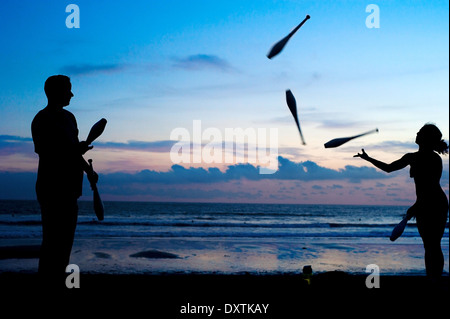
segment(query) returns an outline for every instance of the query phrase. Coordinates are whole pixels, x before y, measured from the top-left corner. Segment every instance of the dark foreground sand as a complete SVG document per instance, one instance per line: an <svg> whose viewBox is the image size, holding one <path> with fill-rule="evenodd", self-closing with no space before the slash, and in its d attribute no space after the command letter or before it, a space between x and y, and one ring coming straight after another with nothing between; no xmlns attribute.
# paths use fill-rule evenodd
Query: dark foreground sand
<svg viewBox="0 0 450 319"><path fill-rule="evenodd" d="M301 275L291 273L277 274L240 273L226 275L222 274L188 272L184 273L114 274L80 273L80 289L64 289L57 291L51 291L45 282L41 282L35 271L0 271L0 314L7 314L11 309L16 316L28 314L35 316L56 311L56 317L78 316L91 318L98 314L102 319L110 316L116 318L120 314L127 318L141 317L145 318L172 318L177 319L222 318L237 319L256 318L273 319L318 317L322 318L326 315L334 318L355 317L361 318L379 315L384 318L393 318L395 313L403 318L408 314L416 315L419 310L424 311L427 318L434 318L443 313L448 314L449 294L449 279L448 274L442 277L442 281L438 287L432 286L424 276L402 276L380 275L380 288L367 289L366 282L368 274L352 274L339 271L316 273L312 276L310 286L305 281ZM0 260L37 259L40 247L36 245L0 247ZM177 260L174 255L151 250L138 253L132 258L171 258ZM214 307L215 311L207 313L198 311L205 311L206 307ZM198 313L182 313L188 309L195 309ZM268 310L263 313L257 312L264 307Z"/></svg>
<svg viewBox="0 0 450 319"><path fill-rule="evenodd" d="M85 310L92 314L113 315L119 312L136 313L142 312L143 318L228 318L232 319L255 318L302 318L307 314L316 314L319 319L323 315L359 315L364 318L369 314L380 314L391 318L393 313L402 314L413 313L418 309L425 309L431 319L436 311L444 311L448 314L449 292L449 276L444 277L439 288L431 287L424 276L380 276L380 288L368 289L365 284L366 275L353 275L337 271L313 275L311 285L307 285L300 275L254 275L250 274L228 275L198 274L124 275L80 274L80 288L62 291L52 295L40 285L36 273L0 273L0 287L4 306L11 306L14 301L24 305L34 304L41 300L45 300L46 308L61 304L68 306L71 312L81 312ZM214 306L216 310L212 313L182 314L183 306ZM233 307L238 304L269 305L266 313L243 313L244 306ZM18 313L31 309L14 306ZM233 309L233 312L225 313L225 309Z"/></svg>

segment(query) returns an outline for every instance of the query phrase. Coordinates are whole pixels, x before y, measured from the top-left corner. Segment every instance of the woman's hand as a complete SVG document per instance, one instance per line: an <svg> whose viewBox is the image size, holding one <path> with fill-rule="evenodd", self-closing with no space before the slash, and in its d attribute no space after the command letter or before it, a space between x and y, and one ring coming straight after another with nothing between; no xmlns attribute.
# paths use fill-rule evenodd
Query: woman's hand
<svg viewBox="0 0 450 319"><path fill-rule="evenodd" d="M410 207L407 211L406 215L404 217L408 219L409 220L413 218L414 217L416 217L417 213L417 206L415 203L414 205Z"/></svg>
<svg viewBox="0 0 450 319"><path fill-rule="evenodd" d="M362 149L362 153L359 153L353 156L354 157L359 157L365 160L368 160L369 158L368 154L363 150L365 149Z"/></svg>

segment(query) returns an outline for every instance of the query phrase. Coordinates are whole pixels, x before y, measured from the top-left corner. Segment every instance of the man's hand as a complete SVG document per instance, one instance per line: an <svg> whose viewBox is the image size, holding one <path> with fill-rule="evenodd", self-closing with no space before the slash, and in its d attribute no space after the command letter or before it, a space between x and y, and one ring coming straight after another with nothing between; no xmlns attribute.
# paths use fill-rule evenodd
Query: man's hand
<svg viewBox="0 0 450 319"><path fill-rule="evenodd" d="M99 177L97 173L93 170L92 170L88 172L87 173L87 177L91 185L95 185L98 181Z"/></svg>
<svg viewBox="0 0 450 319"><path fill-rule="evenodd" d="M92 149L94 147L91 145L87 145L89 144L85 141L81 141L80 143L79 141L79 150L82 156L83 155L87 152L87 151Z"/></svg>

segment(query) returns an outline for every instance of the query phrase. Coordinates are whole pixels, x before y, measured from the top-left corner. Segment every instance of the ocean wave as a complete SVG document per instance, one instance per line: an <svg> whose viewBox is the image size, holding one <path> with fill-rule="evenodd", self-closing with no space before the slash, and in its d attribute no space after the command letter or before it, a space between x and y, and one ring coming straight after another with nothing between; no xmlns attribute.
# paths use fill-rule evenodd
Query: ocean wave
<svg viewBox="0 0 450 319"><path fill-rule="evenodd" d="M77 225L76 238L127 237L173 237L200 238L221 237L278 238L309 238L313 237L324 238L374 238L389 237L393 228L393 225L374 225L359 227L352 224L349 225L341 224L337 227L329 227L329 224L311 224L289 225L285 224L271 225L252 225L236 223L232 225L224 223L213 227L212 225L197 227L199 225L187 224L181 226L177 224L162 224L160 223L155 226L149 226L141 224L137 225L111 224L95 222L86 222ZM9 225L0 227L0 238L40 238L42 234L40 225L27 226L21 225L13 226ZM409 225L401 237L420 237L415 225ZM444 240L449 237L447 228L444 235Z"/></svg>
<svg viewBox="0 0 450 319"><path fill-rule="evenodd" d="M289 222L283 223L267 221L207 221L203 220L199 221L193 220L189 221L181 220L161 220L157 221L153 220L125 219L115 219L105 220L100 222L92 218L90 219L80 219L77 224L80 225L89 225L103 227L111 226L112 227L162 227L197 227L201 228L212 227L233 228L237 227L242 228L322 228L374 228L395 227L398 223L330 223L326 222L310 223L306 222L302 223ZM0 225L19 226L36 226L41 225L41 220L0 220ZM416 222L409 222L406 227L417 227ZM448 228L448 222L446 227Z"/></svg>
<svg viewBox="0 0 450 319"><path fill-rule="evenodd" d="M371 207L371 214L367 215L367 210L360 207L338 206L303 206L257 205L179 204L125 203L120 204L106 203L105 220L100 222L96 219L91 203L81 203L76 238L105 237L155 237L218 238L222 237L279 238L375 238L388 237L401 218L404 208ZM6 213L0 214L0 238L38 238L42 237L40 213L36 212L32 214ZM413 237L420 238L415 221L410 221L402 237ZM448 222L444 237L448 238Z"/></svg>
<svg viewBox="0 0 450 319"><path fill-rule="evenodd" d="M76 238L157 238L294 238L354 238L389 238L390 232L385 231L366 233L334 233L312 232L308 233L258 232L209 232L205 233L176 231L174 232L163 231L147 232L131 232L124 230L108 230L104 231L77 231ZM33 238L39 238L43 235L39 232L26 232L21 233L17 232L5 232L0 235L0 239ZM418 237L413 233L404 233L401 237Z"/></svg>

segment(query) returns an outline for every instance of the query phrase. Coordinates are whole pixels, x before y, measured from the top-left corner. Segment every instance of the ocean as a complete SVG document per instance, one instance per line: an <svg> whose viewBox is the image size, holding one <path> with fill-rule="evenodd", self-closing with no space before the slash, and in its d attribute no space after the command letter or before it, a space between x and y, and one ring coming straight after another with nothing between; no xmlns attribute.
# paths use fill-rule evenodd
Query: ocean
<svg viewBox="0 0 450 319"><path fill-rule="evenodd" d="M90 272L183 272L187 271L212 272L295 272L304 264L313 264L317 271L339 270L361 272L370 261L364 257L373 256L371 264L381 263L389 273L423 272L423 249L421 240L414 220L410 221L401 238L391 244L389 237L393 228L402 218L408 207L392 206L301 205L277 204L186 203L114 202L105 202L105 220L97 222L91 203L80 201L78 223L72 257L80 263L87 263ZM0 201L0 246L39 244L41 237L40 210L36 201ZM173 254L178 257L175 261L167 258L155 258L156 254L147 254L147 258L130 258L132 254L146 251ZM448 273L448 251L449 233L448 222L442 242ZM30 260L15 261L18 269L30 270ZM11 260L0 260L0 270L11 270ZM180 264L180 259L187 261Z"/></svg>

